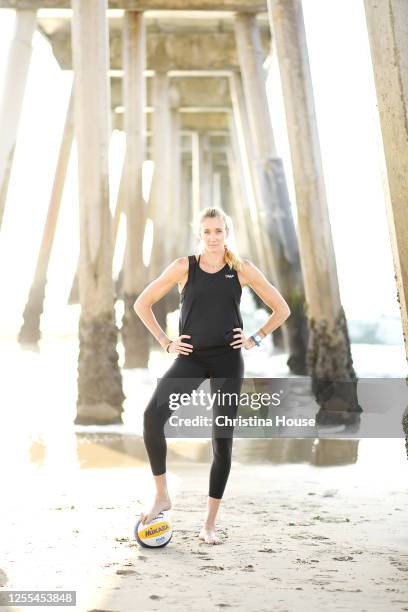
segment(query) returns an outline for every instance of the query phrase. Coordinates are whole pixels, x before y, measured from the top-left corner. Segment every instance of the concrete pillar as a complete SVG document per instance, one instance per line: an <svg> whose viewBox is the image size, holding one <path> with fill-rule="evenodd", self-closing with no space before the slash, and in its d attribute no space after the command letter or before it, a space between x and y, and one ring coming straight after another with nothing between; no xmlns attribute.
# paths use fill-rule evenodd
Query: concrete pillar
<svg viewBox="0 0 408 612"><path fill-rule="evenodd" d="M267 256L266 241L266 228L261 223L260 217L263 203L258 201L252 169L252 160L253 156L251 139L241 77L238 73L233 73L229 79L233 113L233 121L231 116L229 122L231 140L235 156L239 162L241 185L245 191L249 212L249 219L247 219L254 237L253 244L254 251L252 255L256 265L272 278L274 278L273 260Z"/></svg>
<svg viewBox="0 0 408 612"><path fill-rule="evenodd" d="M114 260L116 245L121 216L124 211L125 189L125 185L126 181L125 177L126 171L126 160L124 157L122 168L118 191L117 194L116 203L112 223L112 256ZM115 300L119 299L123 299L123 282L126 253L126 248L123 256L121 269L118 275L114 281L114 294ZM72 293L75 288L75 278L71 291Z"/></svg>
<svg viewBox="0 0 408 612"><path fill-rule="evenodd" d="M234 108L234 115L229 116L230 143L232 155L237 171L238 186L243 204L243 210L244 220L250 240L251 249L247 257L252 259L258 267L265 269L266 264L266 260L262 246L260 227L258 217L258 210L255 198L255 193L253 187L250 161L246 147L246 143L243 130L238 137L238 127Z"/></svg>
<svg viewBox="0 0 408 612"><path fill-rule="evenodd" d="M408 360L408 208L408 70L407 60L408 56L408 5L402 0L391 0L382 3L365 0L365 11L373 65L388 181L388 189L386 193L386 204L389 230L393 256L398 299L401 315L406 355ZM408 457L408 407L402 419L407 457Z"/></svg>
<svg viewBox="0 0 408 612"><path fill-rule="evenodd" d="M192 187L191 159L186 159L185 154L182 159L181 168L180 186L181 200L181 217L183 225L186 229L185 233L182 237L183 254L188 255L193 254L195 248L196 242L193 232L192 224L193 220Z"/></svg>
<svg viewBox="0 0 408 612"><path fill-rule="evenodd" d="M154 110L152 120L153 125L152 142L154 169L149 204L149 216L153 223L153 240L149 271L149 281L159 276L170 262L167 258L169 234L167 227L172 188L170 156L171 148L171 124L169 78L166 72L156 72L153 78L152 91ZM166 331L167 299L163 298L153 306L153 311L161 327ZM152 340L154 345L157 349L157 342Z"/></svg>
<svg viewBox="0 0 408 612"><path fill-rule="evenodd" d="M78 150L80 226L79 292L81 307L79 330L80 348L78 370L78 412L75 423L85 424L121 422L122 404L124 398L121 375L118 365L117 336L113 305L111 225L112 221L109 206L109 178L108 167L110 128L109 51L106 0L89 0L85 3L80 0L72 0L72 39L75 103L75 132Z"/></svg>
<svg viewBox="0 0 408 612"><path fill-rule="evenodd" d="M341 306L334 250L328 212L315 110L302 7L300 0L269 0L269 11L278 57L283 90L288 133L293 169L298 213L299 241L306 294L310 333L307 355L308 373L312 376L314 389L318 400L321 392L327 398L327 386L336 389L331 383L336 379L355 379L345 316ZM351 409L357 405L356 397L350 404ZM330 399L325 399L324 407L330 407ZM350 384L347 393L353 391ZM300 309L301 305L297 303L296 307Z"/></svg>
<svg viewBox="0 0 408 612"><path fill-rule="evenodd" d="M145 153L145 81L144 77L145 61L145 30L143 13L134 11L125 11L123 27L123 64L124 68L123 83L124 123L126 138L126 145L124 173L124 210L126 217L126 243L123 272L123 291L124 311L121 331L121 335L125 351L125 368L134 368L147 367L149 356L149 332L134 311L134 303L146 284L147 272L143 262L143 240L147 214L142 192L142 170Z"/></svg>
<svg viewBox="0 0 408 612"><path fill-rule="evenodd" d="M256 187L256 176L254 172L254 149L251 137L247 110L242 83L241 74L233 73L230 78L230 89L234 120L230 119L230 131L233 147L238 153L237 157L240 161L241 175L243 180L249 208L249 216L248 223L251 228L253 236L252 242L254 246L253 261L261 269L272 282L276 282L277 274L274 260L269 254L269 240L268 229L263 220L264 216L263 212L264 204L259 191ZM289 343L287 327L283 325L272 333L273 344L274 348L289 351ZM254 300L258 308L266 309L264 302L257 294L253 293Z"/></svg>
<svg viewBox="0 0 408 612"><path fill-rule="evenodd" d="M170 173L171 191L168 195L168 214L166 226L166 242L167 250L166 259L167 265L176 258L186 255L180 236L181 232L188 231L187 227L183 228L183 221L181 213L180 193L181 167L181 145L180 140L181 136L180 129L179 95L178 90L174 87L170 87L170 145L168 153L168 164L170 168ZM168 313L173 312L179 308L180 296L176 285L165 297L166 309Z"/></svg>
<svg viewBox="0 0 408 612"><path fill-rule="evenodd" d="M207 132L197 132L193 134L193 189L195 205L195 214L208 206L212 206L212 162L209 138Z"/></svg>
<svg viewBox="0 0 408 612"><path fill-rule="evenodd" d="M227 165L222 173L221 171L220 183L221 187L221 200L222 208L227 211L231 211L232 207L232 202L231 204L232 196L232 192L230 178Z"/></svg>
<svg viewBox="0 0 408 612"><path fill-rule="evenodd" d="M305 298L298 245L282 161L277 155L265 87L265 76L262 65L262 51L259 32L254 14L238 14L235 19L235 29L238 53L242 75L254 156L252 165L258 199L263 202L263 221L268 231L270 256L275 269L274 281L288 303L292 313L282 330L287 335L289 358L287 363L292 372L299 374L304 373L306 368L306 338L303 332L305 317L303 309Z"/></svg>
<svg viewBox="0 0 408 612"><path fill-rule="evenodd" d="M221 175L219 171L213 171L212 180L212 202L214 207L221 208Z"/></svg>
<svg viewBox="0 0 408 612"><path fill-rule="evenodd" d="M157 72L153 78L152 91L154 110L152 118L153 127L152 138L152 152L154 167L149 205L149 215L154 224L154 232L152 252L150 267L150 279L156 278L162 271L166 263L165 257L166 253L166 223L168 219L168 205L172 187L171 176L171 169L169 165L169 152L171 148L171 126L169 80L167 73Z"/></svg>
<svg viewBox="0 0 408 612"><path fill-rule="evenodd" d="M199 132L199 155L200 177L200 204L202 209L213 205L212 200L212 178L213 172L210 140L207 133L203 132Z"/></svg>
<svg viewBox="0 0 408 612"><path fill-rule="evenodd" d="M231 203L231 216L233 220L238 252L241 257L250 258L251 254L251 247L248 232L249 229L247 224L245 211L246 205L244 198L245 193L241 187L239 167L231 145L228 145L226 151L231 188L232 192Z"/></svg>
<svg viewBox="0 0 408 612"><path fill-rule="evenodd" d="M1 227L14 154L18 130L32 50L32 39L36 26L36 10L16 10L14 33L7 60L5 76L3 84L3 93L0 102L0 226Z"/></svg>
<svg viewBox="0 0 408 612"><path fill-rule="evenodd" d="M394 262L396 280L404 337L406 355L408 360L408 176L408 4L402 0L391 0L381 3L370 0L365 0L365 10L374 72L389 188L386 199L389 230Z"/></svg>
<svg viewBox="0 0 408 612"><path fill-rule="evenodd" d="M116 248L116 244L120 222L120 218L124 208L125 174L125 161L123 164L114 213L112 221L112 258ZM70 305L79 303L79 284L78 280L79 276L79 257L76 268L76 269L67 303ZM123 284L123 268L124 264L123 262L121 270L115 282L115 299L122 298L123 294L122 286Z"/></svg>
<svg viewBox="0 0 408 612"><path fill-rule="evenodd" d="M112 252L115 253L116 244L120 222L121 215L124 211L125 206L124 199L125 201L126 178L126 158L124 158L122 168L121 174L114 213L112 223Z"/></svg>
<svg viewBox="0 0 408 612"><path fill-rule="evenodd" d="M193 132L191 136L192 164L192 212L193 222L196 223L196 219L198 219L201 206L200 179L200 157L199 136L197 132Z"/></svg>
<svg viewBox="0 0 408 612"><path fill-rule="evenodd" d="M181 208L180 199L181 150L181 144L180 140L181 136L180 129L179 93L175 87L170 87L170 144L168 156L170 166L171 194L169 194L168 219L168 227L173 229L169 232L168 241L169 246L168 259L169 262L174 259L183 255L179 237L179 229L181 220L180 215Z"/></svg>
<svg viewBox="0 0 408 612"><path fill-rule="evenodd" d="M73 140L74 125L73 116L73 93L71 93L66 116L51 194L41 242L34 276L25 308L23 314L23 324L19 332L18 341L22 344L37 344L41 337L40 326L40 319L43 309L48 267L56 230L58 218Z"/></svg>

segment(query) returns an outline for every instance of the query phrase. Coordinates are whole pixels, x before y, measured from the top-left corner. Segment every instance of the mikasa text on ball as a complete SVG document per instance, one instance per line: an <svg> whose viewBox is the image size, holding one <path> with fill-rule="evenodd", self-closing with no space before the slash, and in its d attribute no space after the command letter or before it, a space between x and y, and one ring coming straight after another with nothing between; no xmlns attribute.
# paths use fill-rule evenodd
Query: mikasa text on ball
<svg viewBox="0 0 408 612"><path fill-rule="evenodd" d="M160 512L152 521L143 525L139 519L135 527L135 538L141 546L149 548L155 548L162 547L168 544L172 536L172 527L164 512Z"/></svg>

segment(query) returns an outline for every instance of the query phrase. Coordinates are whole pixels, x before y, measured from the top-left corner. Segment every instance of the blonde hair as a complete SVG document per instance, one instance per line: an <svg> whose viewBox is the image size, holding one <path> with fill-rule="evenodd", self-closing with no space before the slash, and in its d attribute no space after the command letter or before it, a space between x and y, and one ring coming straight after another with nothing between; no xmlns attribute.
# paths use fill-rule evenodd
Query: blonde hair
<svg viewBox="0 0 408 612"><path fill-rule="evenodd" d="M217 207L208 207L200 211L197 224L196 232L199 237L199 232L202 221L206 218L212 218L217 217L223 220L226 228L230 232L232 228L232 221L230 217L221 209ZM226 263L229 265L230 269L240 270L242 266L242 261L238 254L232 251L225 245L225 253L224 258Z"/></svg>

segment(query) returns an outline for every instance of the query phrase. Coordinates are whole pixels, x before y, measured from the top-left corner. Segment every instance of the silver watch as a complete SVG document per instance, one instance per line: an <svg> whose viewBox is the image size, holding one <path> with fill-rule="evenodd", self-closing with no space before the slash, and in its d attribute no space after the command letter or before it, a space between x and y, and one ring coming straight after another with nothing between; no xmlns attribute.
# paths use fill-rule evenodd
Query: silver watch
<svg viewBox="0 0 408 612"><path fill-rule="evenodd" d="M254 342L258 347L263 339L263 337L258 333L255 334L250 337L254 340Z"/></svg>

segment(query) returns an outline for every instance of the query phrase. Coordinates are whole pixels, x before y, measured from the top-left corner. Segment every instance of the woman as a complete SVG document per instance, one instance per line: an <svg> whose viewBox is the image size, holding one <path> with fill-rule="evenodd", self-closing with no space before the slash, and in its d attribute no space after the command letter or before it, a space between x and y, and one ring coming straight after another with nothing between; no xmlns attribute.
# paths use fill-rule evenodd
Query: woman
<svg viewBox="0 0 408 612"><path fill-rule="evenodd" d="M179 354L169 369L161 379L144 413L144 439L156 485L156 497L149 511L141 515L143 524L149 522L160 512L171 508L166 479L166 443L164 427L172 412L169 408L169 387L174 379L182 380L182 392L189 393L210 377L211 393L219 391L240 393L244 369L244 363L240 348L251 350L258 345L266 335L279 327L290 315L289 307L278 291L250 261L241 259L229 249L226 243L230 232L231 219L220 208L207 208L200 212L198 232L202 245L200 256L181 257L172 262L157 279L148 285L135 302L136 313L166 351ZM208 544L218 544L222 541L215 534L215 521L230 471L233 427L220 429L213 425L212 433L213 459L210 474L207 513L199 538ZM273 312L262 327L253 335L247 336L242 329L243 325L239 306L242 289L245 285L250 286ZM177 282L181 296L181 306L178 338L170 340L158 324L151 307L174 287ZM216 414L237 415L238 402L227 406L213 405L213 424Z"/></svg>

